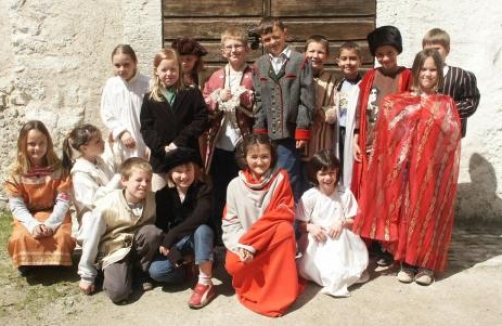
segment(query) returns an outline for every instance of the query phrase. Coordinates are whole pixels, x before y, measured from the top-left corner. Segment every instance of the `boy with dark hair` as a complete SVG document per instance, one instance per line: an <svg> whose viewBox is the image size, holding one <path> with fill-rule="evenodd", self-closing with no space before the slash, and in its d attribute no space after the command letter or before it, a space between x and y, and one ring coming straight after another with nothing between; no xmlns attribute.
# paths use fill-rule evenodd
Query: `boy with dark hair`
<svg viewBox="0 0 502 326"><path fill-rule="evenodd" d="M381 26L368 34L367 39L371 54L375 57L380 66L368 71L363 78L359 85L360 91L358 102L358 109L356 113L356 124L353 143L354 149L354 160L353 177L351 189L358 200L362 182L367 182L360 179L361 173L368 158L372 152L372 145L374 137L374 129L377 120L380 101L386 96L395 93L406 91L411 89L411 71L408 69L397 64L397 57L402 51L402 40L400 32L395 26Z"/></svg>
<svg viewBox="0 0 502 326"><path fill-rule="evenodd" d="M351 189L358 201L365 184L371 184L374 180L362 179L362 173L366 170L373 151L374 130L378 120L380 103L385 96L410 90L412 81L410 70L397 64L397 57L402 51L402 38L399 30L393 26L382 26L369 33L367 37L370 52L381 66L368 71L365 75L359 85L360 91L357 110L353 143L354 155L354 162ZM377 266L387 266L393 263L393 257L376 242L371 250L377 254ZM359 214L356 218L356 224L359 219L370 218Z"/></svg>
<svg viewBox="0 0 502 326"><path fill-rule="evenodd" d="M359 94L359 84L362 78L360 71L362 61L360 45L352 41L347 41L340 46L336 60L344 77L339 81L335 87L335 106L337 114L336 135L339 138L335 145L335 153L339 159L341 164L342 174L341 183L346 187L350 188L352 179L353 157L352 153L356 111Z"/></svg>
<svg viewBox="0 0 502 326"><path fill-rule="evenodd" d="M313 81L312 68L307 59L304 55L293 50L286 45L287 30L284 25L279 19L267 17L262 19L258 27L261 42L268 53L260 57L255 64L254 86L256 94L256 121L254 127L254 133L267 133L277 147L278 165L288 171L296 200L300 198L300 163L299 150L305 146L310 137L309 130L314 110L314 99L315 89Z"/></svg>

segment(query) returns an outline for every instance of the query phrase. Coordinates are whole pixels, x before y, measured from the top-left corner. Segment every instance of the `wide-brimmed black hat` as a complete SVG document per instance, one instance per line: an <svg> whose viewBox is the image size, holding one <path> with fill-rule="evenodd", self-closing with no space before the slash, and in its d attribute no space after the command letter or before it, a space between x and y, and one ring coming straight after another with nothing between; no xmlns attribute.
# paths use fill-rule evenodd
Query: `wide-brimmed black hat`
<svg viewBox="0 0 502 326"><path fill-rule="evenodd" d="M375 56L376 49L381 46L386 45L393 46L397 51L399 55L402 51L402 38L400 32L397 27L391 26L382 26L377 28L371 32L367 35L367 39L370 51L373 56Z"/></svg>
<svg viewBox="0 0 502 326"><path fill-rule="evenodd" d="M164 158L164 165L165 173L176 167L180 165L185 164L190 162L194 163L200 167L202 167L202 164L200 156L198 152L191 148L184 147L180 147L166 154Z"/></svg>
<svg viewBox="0 0 502 326"><path fill-rule="evenodd" d="M171 45L171 47L177 51L180 55L188 55L192 54L200 57L205 55L209 53L207 51L199 42L192 38L188 38L184 37L185 38L179 38L173 41Z"/></svg>

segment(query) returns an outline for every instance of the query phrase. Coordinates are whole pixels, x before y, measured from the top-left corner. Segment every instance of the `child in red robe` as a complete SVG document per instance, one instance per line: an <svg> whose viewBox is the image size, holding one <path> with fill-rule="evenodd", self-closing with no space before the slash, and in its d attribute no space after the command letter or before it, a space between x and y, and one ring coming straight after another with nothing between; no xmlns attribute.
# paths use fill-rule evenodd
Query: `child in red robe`
<svg viewBox="0 0 502 326"><path fill-rule="evenodd" d="M267 135L250 134L245 138L243 150L246 167L230 182L227 192L227 202L222 221L223 241L228 250L225 267L232 277L232 284L241 303L248 308L258 313L273 317L281 316L294 302L303 289L299 281L295 260L296 249L293 224L295 215L293 195L287 172L276 166L277 156Z"/></svg>

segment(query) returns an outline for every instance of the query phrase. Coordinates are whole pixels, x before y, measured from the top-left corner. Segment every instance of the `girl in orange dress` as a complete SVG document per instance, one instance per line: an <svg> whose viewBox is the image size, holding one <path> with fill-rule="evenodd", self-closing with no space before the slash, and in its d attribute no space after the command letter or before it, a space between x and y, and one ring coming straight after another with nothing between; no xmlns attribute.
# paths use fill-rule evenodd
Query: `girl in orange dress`
<svg viewBox="0 0 502 326"><path fill-rule="evenodd" d="M14 265L19 271L21 275L25 275L31 267L53 265L72 266L71 254L75 246L75 240L71 235L71 218L68 209L70 204L71 178L62 168L60 160L55 153L49 132L42 122L34 120L26 123L21 129L17 144L18 152L5 186L9 199L9 206L14 218L12 234L8 243L8 250Z"/></svg>

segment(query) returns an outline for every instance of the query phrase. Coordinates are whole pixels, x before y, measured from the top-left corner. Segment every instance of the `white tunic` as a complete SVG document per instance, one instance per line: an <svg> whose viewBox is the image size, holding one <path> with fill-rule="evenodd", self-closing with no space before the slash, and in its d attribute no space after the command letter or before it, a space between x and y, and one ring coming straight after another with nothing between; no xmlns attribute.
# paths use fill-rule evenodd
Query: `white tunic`
<svg viewBox="0 0 502 326"><path fill-rule="evenodd" d="M104 196L115 189L120 188L120 174L115 174L113 164L109 160L98 158L96 165L82 157L76 159L71 171L73 188L73 199L77 212L77 219L79 223L79 229L76 237L79 244L87 237L87 230L86 226L89 224L89 220L95 201Z"/></svg>
<svg viewBox="0 0 502 326"><path fill-rule="evenodd" d="M308 233L303 234L298 241L303 255L297 262L300 275L304 278L312 281L324 287L322 292L333 296L342 297L351 296L347 288L359 281L368 264L368 254L366 246L359 236L345 228L338 239L333 239L328 236L327 240L323 243L319 243ZM338 186L330 196L323 195L318 188L312 188L305 192L300 200L297 210L296 219L318 225L324 228L327 232L336 220L342 220L348 218L352 218L356 215L358 206L354 196L349 189Z"/></svg>
<svg viewBox="0 0 502 326"><path fill-rule="evenodd" d="M335 106L339 114L341 106L343 106L341 102L346 101L345 124L346 130L344 146L344 150L343 175L340 182L347 188L351 187L353 167L354 161L353 154L354 132L356 124L356 113L358 109L358 100L360 91L359 88L359 84L353 85L344 95L341 91L335 94ZM339 145L337 141L335 144L335 154L339 159ZM340 124L336 124L336 129L335 134L339 136L339 130Z"/></svg>
<svg viewBox="0 0 502 326"><path fill-rule="evenodd" d="M118 76L113 77L108 80L103 90L101 105L101 117L105 125L112 133L114 141L113 151L115 156L119 155L123 161L130 157L145 157L146 147L140 132L140 112L144 94L149 91L150 79L138 72L128 82ZM118 137L125 131L129 132L136 142L136 147L132 149L123 146Z"/></svg>

